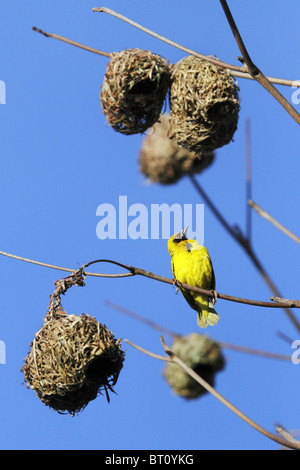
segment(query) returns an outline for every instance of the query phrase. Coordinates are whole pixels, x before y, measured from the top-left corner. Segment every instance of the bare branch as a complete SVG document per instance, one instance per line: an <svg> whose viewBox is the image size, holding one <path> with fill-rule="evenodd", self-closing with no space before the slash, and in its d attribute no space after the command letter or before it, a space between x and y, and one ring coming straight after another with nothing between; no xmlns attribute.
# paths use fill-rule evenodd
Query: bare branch
<svg viewBox="0 0 300 470"><path fill-rule="evenodd" d="M245 66L236 66L213 58L213 57L201 54L179 44L149 29L110 9L105 7L100 7L98 8L93 8L92 11L95 12L102 12L107 13L131 25L156 38L176 48L196 57L224 68L228 68L234 76L243 78L248 79L254 79L249 73L245 72ZM272 83L289 86L293 86L300 87L300 81L279 78L273 77L267 77Z"/></svg>
<svg viewBox="0 0 300 470"><path fill-rule="evenodd" d="M234 405L205 381L202 377L195 373L195 371L186 365L165 343L161 335L161 342L166 353L171 361L176 364L180 367L210 393L234 413L244 421L256 430L265 436L281 445L288 447L292 449L300 449L300 441L293 442L281 438L276 435L271 433L258 424L242 412ZM157 355L127 340L125 342L147 355L154 358L165 361L166 359L165 357Z"/></svg>
<svg viewBox="0 0 300 470"><path fill-rule="evenodd" d="M155 330L168 335L174 338L182 337L183 335L175 332L146 318L145 317L119 305L115 303L109 301L105 301L105 305L111 308L136 320L149 326ZM280 360L284 361L291 362L291 355L285 355L264 351L251 348L221 341L217 341L221 348L225 349L229 349L234 351L271 359Z"/></svg>
<svg viewBox="0 0 300 470"><path fill-rule="evenodd" d="M109 301L104 301L105 305L109 307L138 321L145 324L155 330L168 335L172 337L181 336L181 334L178 334L171 330L158 324L155 322L143 316L121 306Z"/></svg>
<svg viewBox="0 0 300 470"><path fill-rule="evenodd" d="M59 266L34 260L23 257L2 251L0 251L0 255L15 259L40 266L49 268L66 272L74 273L77 270L73 269ZM112 278L116 278L131 277L133 274L129 272L128 273L116 274L105 274L89 272L85 272L85 275L90 276L97 277ZM113 262L109 260L109 262L113 263ZM102 260L105 261L107 260Z"/></svg>
<svg viewBox="0 0 300 470"><path fill-rule="evenodd" d="M124 264L113 260L105 259L98 259L85 264L81 267L84 269L94 264L103 262L113 264L125 269L129 273L115 274L93 273L84 271L85 276L90 276L110 278L118 278L139 275L174 286L175 281L177 286L198 293L207 295L213 298L215 293L214 291L204 289L186 284L151 272L140 268ZM298 308L298 305L295 305L295 301L291 301L291 306L288 300L282 304L279 302L276 303L263 301L254 300L233 296L225 294L217 293L217 297L224 300L250 305L271 308L280 308L290 306ZM76 270L56 266L32 260L14 255L1 251L0 250L0 255L6 256L23 261L50 268L57 269L74 273Z"/></svg>
<svg viewBox="0 0 300 470"><path fill-rule="evenodd" d="M288 101L274 86L270 81L253 62L249 55L236 24L229 8L226 0L220 0L223 9L231 29L242 55L242 62L246 67L251 76L273 96L298 124L300 124L300 115L292 105Z"/></svg>
<svg viewBox="0 0 300 470"><path fill-rule="evenodd" d="M291 238L298 243L300 243L300 237L296 236L296 235L286 228L269 214L269 213L262 209L260 206L250 199L248 202L249 206L251 206L260 216L264 218L270 222L280 230Z"/></svg>
<svg viewBox="0 0 300 470"><path fill-rule="evenodd" d="M123 341L125 342L133 347L138 350L151 357L167 362L173 362L172 359L171 359L167 357L158 355L147 350L141 347L126 339Z"/></svg>
<svg viewBox="0 0 300 470"><path fill-rule="evenodd" d="M53 38L64 42L77 47L88 51L102 56L110 57L111 55L110 53L104 52L97 49L86 46L82 44L69 39L62 36L50 33L48 33L34 26L32 29L37 32L42 34L47 37Z"/></svg>
<svg viewBox="0 0 300 470"><path fill-rule="evenodd" d="M198 192L207 204L222 225L227 231L240 245L243 248L250 258L260 274L275 296L279 298L283 297L263 266L258 257L255 253L248 240L237 227L232 227L218 210L193 175L188 176ZM298 332L300 332L300 325L296 317L293 313L288 307L294 307L293 301L289 303L282 303L281 305L284 309L290 320L294 325Z"/></svg>
<svg viewBox="0 0 300 470"><path fill-rule="evenodd" d="M250 119L247 119L245 123L245 149L246 171L246 200L248 201L252 196L252 169L251 140ZM251 244L252 230L252 212L247 202L246 207L246 233L249 244Z"/></svg>
<svg viewBox="0 0 300 470"><path fill-rule="evenodd" d="M298 300L287 299L279 297L271 297L270 300L272 301L281 303L282 305L285 304L291 306L300 307L300 301Z"/></svg>
<svg viewBox="0 0 300 470"><path fill-rule="evenodd" d="M280 423L277 423L276 426L276 431L280 434L287 440L292 443L296 443L296 444L300 441L298 441L293 437L291 433L286 430Z"/></svg>

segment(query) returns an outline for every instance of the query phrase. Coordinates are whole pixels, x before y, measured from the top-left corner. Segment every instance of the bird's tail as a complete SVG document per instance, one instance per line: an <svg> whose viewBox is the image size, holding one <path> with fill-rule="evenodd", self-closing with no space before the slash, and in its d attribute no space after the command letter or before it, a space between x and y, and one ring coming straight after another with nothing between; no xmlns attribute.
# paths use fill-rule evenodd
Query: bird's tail
<svg viewBox="0 0 300 470"><path fill-rule="evenodd" d="M212 302L209 302L208 308L204 308L197 310L197 322L198 326L202 328L206 328L208 326L213 326L218 323L219 317L213 306Z"/></svg>

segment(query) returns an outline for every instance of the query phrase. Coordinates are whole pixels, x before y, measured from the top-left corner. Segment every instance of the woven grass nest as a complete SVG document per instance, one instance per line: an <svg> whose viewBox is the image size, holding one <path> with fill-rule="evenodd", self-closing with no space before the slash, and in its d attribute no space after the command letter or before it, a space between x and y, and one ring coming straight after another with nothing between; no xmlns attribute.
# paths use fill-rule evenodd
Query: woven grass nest
<svg viewBox="0 0 300 470"><path fill-rule="evenodd" d="M225 361L222 352L218 343L210 339L208 336L195 333L189 334L191 335L176 338L173 343L171 348L177 356L212 386L214 386L215 378L216 373L225 367ZM164 377L171 387L174 393L187 399L195 399L208 392L204 388L184 371L181 367L174 363L167 363L163 373Z"/></svg>
<svg viewBox="0 0 300 470"><path fill-rule="evenodd" d="M176 142L172 140L168 137L169 127L169 116L164 114L160 116L159 120L148 133L143 140L139 156L139 164L140 172L146 176L151 182L155 182L166 185L176 183L179 179L188 174L199 174L213 163L215 157L214 152L210 151L197 154L188 151L178 146Z"/></svg>
<svg viewBox="0 0 300 470"><path fill-rule="evenodd" d="M240 107L238 93L239 89L235 80L228 70L192 56L187 56L173 66L169 96L170 104L170 138L174 139L179 145L190 151L198 152L205 149L210 151L221 147L231 142L237 127Z"/></svg>
<svg viewBox="0 0 300 470"><path fill-rule="evenodd" d="M73 415L83 410L88 403L104 391L109 402L108 390L113 391L113 387L116 383L124 362L124 353L120 347L120 340L116 340L111 332L103 325L97 322L95 318L85 314L79 315L69 315L62 309L51 315L47 314L44 320L44 324L36 334L22 369L28 387L33 389L44 404L61 413L69 413Z"/></svg>
<svg viewBox="0 0 300 470"><path fill-rule="evenodd" d="M159 55L154 54L150 51L138 49L129 49L111 54L111 58L107 65L106 71L100 94L100 99L103 112L108 122L114 130L127 135L145 132L150 127L158 120L168 90L170 78L170 71L168 61Z"/></svg>

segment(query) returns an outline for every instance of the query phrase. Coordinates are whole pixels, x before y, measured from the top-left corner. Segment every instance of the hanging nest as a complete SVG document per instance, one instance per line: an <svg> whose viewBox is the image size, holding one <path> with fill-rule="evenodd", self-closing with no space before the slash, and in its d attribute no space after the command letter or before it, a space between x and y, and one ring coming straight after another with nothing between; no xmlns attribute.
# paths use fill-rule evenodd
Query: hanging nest
<svg viewBox="0 0 300 470"><path fill-rule="evenodd" d="M69 315L62 310L58 310L54 313L46 315L42 328L36 333L24 365L21 369L27 382L27 386L33 389L44 404L61 413L69 413L73 415L83 410L91 400L95 399L99 393L105 392L109 402L108 390L114 392L113 387L116 383L124 362L124 353L120 348L120 340L116 340L111 332L103 325L97 322L95 318L85 314L79 315Z"/></svg>
<svg viewBox="0 0 300 470"><path fill-rule="evenodd" d="M149 51L137 49L130 49L119 52L112 53L111 58L107 66L105 75L100 94L101 106L108 123L117 131L128 135L145 132L150 127L158 120L168 90L170 78L170 71L168 61L160 56Z"/></svg>
<svg viewBox="0 0 300 470"><path fill-rule="evenodd" d="M206 150L211 151L230 143L237 128L239 111L240 107L238 93L239 89L235 80L229 70L220 67L192 56L187 56L173 66L172 81L169 94L170 106L170 138L174 139L180 146L197 153Z"/></svg>
<svg viewBox="0 0 300 470"><path fill-rule="evenodd" d="M177 337L174 341L171 348L176 355L207 382L214 387L215 374L220 371L225 367L225 361L218 343L211 340L208 336L194 333L187 336L181 337ZM184 371L181 367L174 363L167 363L163 373L164 377L171 387L174 393L188 399L194 399L208 392L204 388Z"/></svg>
<svg viewBox="0 0 300 470"><path fill-rule="evenodd" d="M196 174L200 173L206 168L212 164L214 160L214 152L210 151L201 151L197 156L194 152L190 152L178 146L176 142L172 140L168 137L169 125L169 116L165 115L161 115L159 120L144 139L141 148L139 158L140 171L151 181L163 184L171 184L175 183L182 177L188 174Z"/></svg>

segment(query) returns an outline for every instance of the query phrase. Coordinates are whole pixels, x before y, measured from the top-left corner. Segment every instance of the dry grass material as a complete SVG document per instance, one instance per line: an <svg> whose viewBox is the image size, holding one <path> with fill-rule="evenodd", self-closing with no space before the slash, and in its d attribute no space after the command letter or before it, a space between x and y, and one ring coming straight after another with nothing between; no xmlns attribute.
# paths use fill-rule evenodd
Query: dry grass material
<svg viewBox="0 0 300 470"><path fill-rule="evenodd" d="M170 103L170 138L174 139L180 146L197 153L204 150L211 151L230 143L237 128L240 107L238 93L239 89L229 70L216 66L193 56L187 56L176 64L173 67L169 97Z"/></svg>
<svg viewBox="0 0 300 470"><path fill-rule="evenodd" d="M171 140L168 136L169 128L169 115L161 115L160 119L148 133L144 139L140 150L139 161L140 172L146 176L151 182L155 182L166 185L176 183L179 179L188 174L199 174L213 163L215 157L214 152L202 152L197 155L193 152L190 152L178 146L175 141Z"/></svg>
<svg viewBox="0 0 300 470"><path fill-rule="evenodd" d="M161 112L169 86L170 76L169 64L167 60L149 51L137 49L130 49L119 52L112 53L106 71L100 94L100 99L103 112L108 122L114 130L127 135L143 133L157 121Z"/></svg>
<svg viewBox="0 0 300 470"><path fill-rule="evenodd" d="M116 340L111 332L103 325L97 322L95 318L85 314L79 315L68 315L64 310L57 310L54 314L47 314L44 320L44 324L36 334L22 369L28 387L33 389L44 404L61 413L69 413L73 415L83 410L88 403L104 391L109 402L108 390L114 392L113 387L116 383L120 372L123 366L124 354L120 347L120 340Z"/></svg>
<svg viewBox="0 0 300 470"><path fill-rule="evenodd" d="M195 333L188 336L175 338L171 348L177 356L212 386L214 386L215 376L217 372L222 370L225 366L225 360L222 354L220 347L216 342L211 340L208 336ZM174 393L188 399L195 399L208 392L204 388L184 371L181 367L174 363L167 363L163 373L164 377L171 387Z"/></svg>

